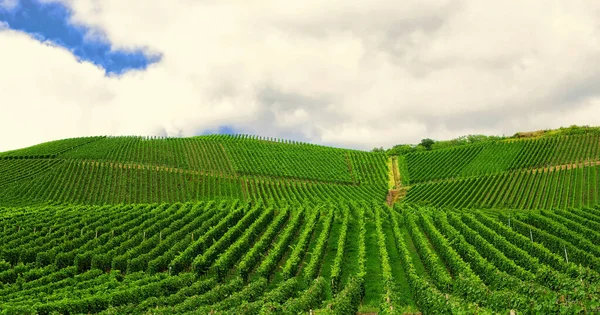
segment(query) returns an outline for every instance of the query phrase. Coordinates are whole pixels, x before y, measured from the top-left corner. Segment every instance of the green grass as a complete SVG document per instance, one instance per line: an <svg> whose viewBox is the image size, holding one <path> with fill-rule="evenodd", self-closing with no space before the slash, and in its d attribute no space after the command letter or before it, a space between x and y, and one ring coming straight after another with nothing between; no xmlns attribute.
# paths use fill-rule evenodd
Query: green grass
<svg viewBox="0 0 600 315"><path fill-rule="evenodd" d="M356 275L359 271L359 267L358 260L359 254L358 250L359 246L359 240L357 236L359 228L357 216L355 211L352 211L352 215L349 221L348 231L347 234L348 236L344 258L344 260L341 277L341 287L345 286L351 276Z"/></svg>
<svg viewBox="0 0 600 315"><path fill-rule="evenodd" d="M330 280L331 272L331 268L333 264L335 257L337 253L337 242L339 238L340 232L342 226L343 218L341 215L336 215L333 224L332 228L328 242L326 251L323 260L320 271L320 276ZM326 294L327 300L331 300L333 297L331 293L331 282L328 282L328 288Z"/></svg>
<svg viewBox="0 0 600 315"><path fill-rule="evenodd" d="M420 276L428 278L430 277L425 268L417 252L414 244L406 225L402 224L400 229L404 238L404 241L407 247L410 252L411 258L418 274Z"/></svg>
<svg viewBox="0 0 600 315"><path fill-rule="evenodd" d="M317 242L316 241L318 237L323 230L323 224L327 215L323 211L312 234L310 240L309 245L304 253L304 257L303 262L299 265L298 270L299 275L298 277L303 285L305 284L303 273L303 270L309 262ZM304 286L303 288L305 289L308 287Z"/></svg>
<svg viewBox="0 0 600 315"><path fill-rule="evenodd" d="M365 297L364 295L363 305L377 307L382 300L383 288L383 279L381 265L379 257L379 251L377 241L376 227L374 221L374 217L371 211L366 211L366 258Z"/></svg>
<svg viewBox="0 0 600 315"><path fill-rule="evenodd" d="M399 263L401 260L396 246L391 224L391 219L385 218L383 224L383 228L386 239L386 245L392 269L392 274L394 278L395 282L396 297L400 299L393 304L412 309L417 309L411 295L410 287L405 274L403 266Z"/></svg>

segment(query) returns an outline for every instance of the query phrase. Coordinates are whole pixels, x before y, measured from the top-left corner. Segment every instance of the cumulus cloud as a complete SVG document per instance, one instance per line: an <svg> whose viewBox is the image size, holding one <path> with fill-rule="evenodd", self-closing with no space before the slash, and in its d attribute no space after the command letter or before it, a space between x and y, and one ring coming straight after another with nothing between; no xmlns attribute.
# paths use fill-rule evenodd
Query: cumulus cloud
<svg viewBox="0 0 600 315"><path fill-rule="evenodd" d="M188 136L228 126L239 132L365 149L402 143L416 143L422 138L446 139L470 133L500 134L577 124L600 125L600 89L597 84L600 71L600 2L588 0L562 2L467 0L412 0L401 2L389 0L360 1L344 0L285 2L272 0L250 1L195 1L121 0L42 0L46 2L61 2L72 10L71 23L88 27L90 37L111 42L113 49L142 50L150 56L161 55L160 61L143 70L133 70L120 75L105 75L103 69L76 59L68 50L40 42L30 36L0 28L0 109L0 151L52 139L95 134L142 134ZM1 0L0 5L14 1Z"/></svg>

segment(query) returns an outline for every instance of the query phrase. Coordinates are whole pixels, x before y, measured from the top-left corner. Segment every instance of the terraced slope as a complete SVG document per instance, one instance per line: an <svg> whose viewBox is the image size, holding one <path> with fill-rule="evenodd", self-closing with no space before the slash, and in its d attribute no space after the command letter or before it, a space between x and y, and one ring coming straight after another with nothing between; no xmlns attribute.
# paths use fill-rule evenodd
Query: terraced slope
<svg viewBox="0 0 600 315"><path fill-rule="evenodd" d="M0 213L0 308L4 314L53 313L143 313L294 314L320 308L322 313L349 314L360 310L387 313L421 312L433 314L507 312L528 313L597 312L600 301L600 236L596 231L600 223L600 210L531 212L494 215L482 211L461 212L403 206L394 209L377 204L349 202L292 204L284 207L269 206L259 202L209 202L112 206L91 206L3 209Z"/></svg>
<svg viewBox="0 0 600 315"><path fill-rule="evenodd" d="M105 204L192 201L235 198L242 199L261 199L265 202L308 199L312 201L343 198L350 196L355 199L384 200L387 193L385 156L381 154L333 148L286 141L244 136L204 136L191 138L97 137L57 141L7 153L4 159L0 158L0 170L7 170L0 175L0 204L18 206L47 203L62 204Z"/></svg>
<svg viewBox="0 0 600 315"><path fill-rule="evenodd" d="M519 140L514 139L433 151L408 154L405 159L406 169L405 180L407 184L412 184L461 177L495 174L508 171L578 164L591 161L600 161L600 133L590 133L579 135L571 135L552 138L538 138Z"/></svg>
<svg viewBox="0 0 600 315"><path fill-rule="evenodd" d="M533 314L589 314L600 313L600 165L597 134L497 142L388 158L381 154L247 136L208 136L189 138L98 137L62 140L0 154L0 314L316 314L469 314L522 313Z"/></svg>
<svg viewBox="0 0 600 315"><path fill-rule="evenodd" d="M412 183L403 202L442 207L464 208L537 209L563 209L595 206L599 201L598 188L600 157L600 135L596 133L565 136L562 137L504 141L408 155L400 159L403 163L399 167L404 176L403 181Z"/></svg>
<svg viewBox="0 0 600 315"><path fill-rule="evenodd" d="M500 208L523 209L565 209L596 205L600 200L600 183L600 166L581 167L568 169L544 169L508 172L500 174L423 184L412 187L404 201L437 206L445 206L461 208Z"/></svg>
<svg viewBox="0 0 600 315"><path fill-rule="evenodd" d="M101 136L99 137L88 137L57 140L36 145L22 149L4 152L0 152L0 159L14 159L37 158L50 158L55 157L59 154L75 149L83 145L91 143L106 138Z"/></svg>

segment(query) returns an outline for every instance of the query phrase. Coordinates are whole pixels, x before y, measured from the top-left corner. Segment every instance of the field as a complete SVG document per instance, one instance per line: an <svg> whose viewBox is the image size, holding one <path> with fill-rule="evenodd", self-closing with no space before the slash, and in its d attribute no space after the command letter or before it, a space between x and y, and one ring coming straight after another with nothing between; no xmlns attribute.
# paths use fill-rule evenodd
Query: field
<svg viewBox="0 0 600 315"><path fill-rule="evenodd" d="M248 136L206 136L185 138L97 137L60 140L0 154L0 314L297 314L301 313L330 314L509 314L591 314L600 312L600 159L598 133L547 138L513 139L390 157L383 154Z"/></svg>
<svg viewBox="0 0 600 315"><path fill-rule="evenodd" d="M135 137L97 138L89 139L86 145L81 146L82 139L68 139L40 145L36 150L32 148L24 149L21 156L19 150L0 154L0 169L6 169L11 171L0 173L0 205L23 206L52 202L58 204L100 204L174 202L227 199L282 200L308 200L317 201L344 198L363 200L382 200L387 193L387 172L385 155L304 144L297 144L229 136L207 136L207 137L164 139L150 139ZM72 149L65 150L70 144Z"/></svg>

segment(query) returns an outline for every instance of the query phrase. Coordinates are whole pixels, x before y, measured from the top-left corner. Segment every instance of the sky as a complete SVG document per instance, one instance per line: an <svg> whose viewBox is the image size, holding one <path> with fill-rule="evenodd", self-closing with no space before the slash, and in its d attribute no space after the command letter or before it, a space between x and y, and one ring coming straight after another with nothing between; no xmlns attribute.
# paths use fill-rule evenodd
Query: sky
<svg viewBox="0 0 600 315"><path fill-rule="evenodd" d="M56 139L96 135L190 136L213 133L244 133L367 150L404 143L418 143L422 138L449 139L468 134L511 135L518 132L578 125L600 125L600 2L595 0L550 1L528 0L401 0L307 0L301 1L165 0L0 0L0 152Z"/></svg>

